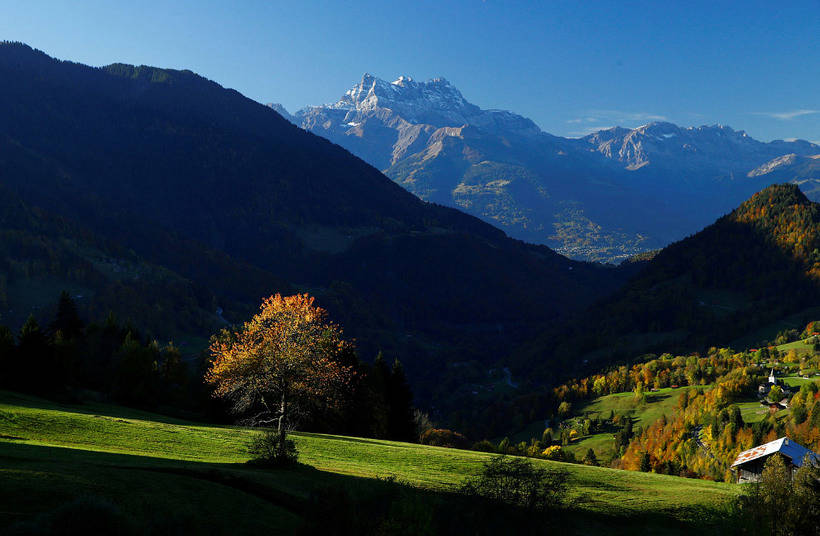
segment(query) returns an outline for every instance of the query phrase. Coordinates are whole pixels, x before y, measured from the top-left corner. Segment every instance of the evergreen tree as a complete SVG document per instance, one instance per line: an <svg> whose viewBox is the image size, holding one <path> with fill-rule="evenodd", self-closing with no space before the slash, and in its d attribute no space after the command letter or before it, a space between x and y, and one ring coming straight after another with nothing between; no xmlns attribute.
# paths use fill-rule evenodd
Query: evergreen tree
<svg viewBox="0 0 820 536"><path fill-rule="evenodd" d="M648 453L644 452L641 456L640 463L640 471L645 472L649 472L651 469L650 457Z"/></svg>
<svg viewBox="0 0 820 536"><path fill-rule="evenodd" d="M589 448L583 460L583 464L587 465L598 466L598 460L596 455L593 449Z"/></svg>
<svg viewBox="0 0 820 536"><path fill-rule="evenodd" d="M84 334L84 325L78 314L76 305L68 292L62 291L59 298L55 317L50 327L53 338L54 347L53 358L53 374L61 376L63 385L73 385L79 375L80 346L83 342Z"/></svg>
<svg viewBox="0 0 820 536"><path fill-rule="evenodd" d="M389 430L389 438L396 440L413 442L419 440L414 420L413 407L413 395L400 361L396 359L393 364L389 379L387 395L389 412L388 416Z"/></svg>
<svg viewBox="0 0 820 536"><path fill-rule="evenodd" d="M5 326L0 326L0 370L7 372L0 374L0 387L11 387L11 382L13 378L10 372L14 369L16 361L16 347L13 333Z"/></svg>
<svg viewBox="0 0 820 536"><path fill-rule="evenodd" d="M50 341L47 336L41 329L34 316L30 315L21 329L19 336L19 342L15 369L13 372L14 378L11 383L11 388L48 394L57 379L52 368L52 361Z"/></svg>
<svg viewBox="0 0 820 536"><path fill-rule="evenodd" d="M154 405L157 401L159 375L158 370L159 351L155 344L145 346L129 332L115 358L115 365L111 391L114 398L120 403L137 405L141 406Z"/></svg>
<svg viewBox="0 0 820 536"><path fill-rule="evenodd" d="M379 351L367 376L367 386L371 394L372 400L370 410L373 420L371 433L373 437L380 438L389 438L390 428L389 424L390 414L389 397L388 392L390 381L390 371L384 359L383 353Z"/></svg>
<svg viewBox="0 0 820 536"><path fill-rule="evenodd" d="M111 379L114 369L114 356L123 344L127 333L122 329L113 313L109 313L103 325L95 324L90 325L86 331L86 339L83 350L82 371L82 381L89 388L106 392L111 386Z"/></svg>
<svg viewBox="0 0 820 536"><path fill-rule="evenodd" d="M77 310L76 304L67 291L62 291L59 298L56 315L51 327L52 333L61 332L63 340L72 340L81 336L84 327Z"/></svg>

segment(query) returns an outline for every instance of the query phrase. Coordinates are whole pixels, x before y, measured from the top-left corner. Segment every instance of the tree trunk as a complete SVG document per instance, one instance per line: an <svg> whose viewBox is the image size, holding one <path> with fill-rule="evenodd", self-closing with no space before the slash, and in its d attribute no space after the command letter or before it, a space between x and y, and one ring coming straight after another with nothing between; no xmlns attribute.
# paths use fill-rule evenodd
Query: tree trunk
<svg viewBox="0 0 820 536"><path fill-rule="evenodd" d="M283 391L282 393L280 407L280 414L278 420L278 428L277 428L279 439L279 443L280 453L284 453L285 449L285 433L286 435L285 426L285 417L287 408L287 404L286 393Z"/></svg>

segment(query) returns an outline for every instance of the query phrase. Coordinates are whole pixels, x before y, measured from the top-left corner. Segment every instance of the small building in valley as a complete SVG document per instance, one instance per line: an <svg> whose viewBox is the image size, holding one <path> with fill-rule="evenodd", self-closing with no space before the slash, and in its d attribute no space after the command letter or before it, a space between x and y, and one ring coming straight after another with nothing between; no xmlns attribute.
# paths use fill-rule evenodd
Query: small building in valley
<svg viewBox="0 0 820 536"><path fill-rule="evenodd" d="M792 469L792 473L802 466L807 456L816 463L820 463L820 455L808 449L788 438L784 437L740 453L730 469L737 474L737 482L742 483L759 481L761 477L766 460L775 453L783 456L788 466Z"/></svg>
<svg viewBox="0 0 820 536"><path fill-rule="evenodd" d="M774 369L772 368L768 379L768 383L771 385L777 385L777 380L775 376Z"/></svg>

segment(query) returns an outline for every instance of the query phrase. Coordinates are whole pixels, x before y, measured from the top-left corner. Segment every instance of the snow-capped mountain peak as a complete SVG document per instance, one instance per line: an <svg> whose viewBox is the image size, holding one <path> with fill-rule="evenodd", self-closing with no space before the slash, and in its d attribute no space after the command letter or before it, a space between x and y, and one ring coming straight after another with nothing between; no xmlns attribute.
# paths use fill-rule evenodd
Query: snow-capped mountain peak
<svg viewBox="0 0 820 536"><path fill-rule="evenodd" d="M391 83L365 72L359 82L343 94L337 102L320 107L312 107L308 109L322 108L355 112L347 115L345 123L359 121L355 114L371 114L379 110L389 110L411 123L427 123L439 126L460 126L468 123L470 117L481 112L479 108L466 101L460 91L444 78L434 78L420 83L408 75L401 75Z"/></svg>
<svg viewBox="0 0 820 536"><path fill-rule="evenodd" d="M409 84L413 83L414 81L412 77L401 75L399 78L392 82L393 85L402 86L402 87Z"/></svg>

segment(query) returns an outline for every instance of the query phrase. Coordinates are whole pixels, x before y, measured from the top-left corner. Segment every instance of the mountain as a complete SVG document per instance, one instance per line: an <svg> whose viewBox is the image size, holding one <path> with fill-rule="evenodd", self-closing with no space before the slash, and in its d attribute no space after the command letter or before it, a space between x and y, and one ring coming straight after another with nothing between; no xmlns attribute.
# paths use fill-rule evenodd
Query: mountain
<svg viewBox="0 0 820 536"><path fill-rule="evenodd" d="M0 183L25 203L71 223L138 256L143 262L162 267L214 296L206 306L221 309L230 322L243 321L264 295L279 292L309 291L356 340L364 359L383 349L386 356L402 358L422 402L448 395L434 392L443 377L452 376L457 383L466 381L453 362L489 365L503 360L512 346L614 289L623 281L620 271L568 260L544 246L532 246L506 237L500 230L455 210L421 201L342 148L290 124L279 113L190 72L118 64L97 68L56 60L21 44L0 44ZM182 299L172 302L180 312L193 305Z"/></svg>
<svg viewBox="0 0 820 536"><path fill-rule="evenodd" d="M484 110L468 102L457 88L443 78L418 83L405 75L390 83L367 74L335 103L305 108L288 117L299 126L337 143L380 169L399 184L425 200L459 208L505 230L510 236L555 248L562 253L580 259L617 261L636 253L658 248L700 229L756 191L772 183L767 176L747 174L769 160L791 153L801 156L820 153L820 147L803 141L762 143L724 126L682 128L669 123L653 123L636 129L612 128L577 139L556 137L541 131L531 120L507 111Z"/></svg>
<svg viewBox="0 0 820 536"><path fill-rule="evenodd" d="M294 118L286 109L281 103L269 103L265 105L275 111L290 122L294 122Z"/></svg>
<svg viewBox="0 0 820 536"><path fill-rule="evenodd" d="M614 128L593 133L580 139L599 153L631 170L636 170L646 167L662 168L668 182L679 183L679 176L689 175L688 186L698 181L725 180L738 173L752 177L750 170L773 158L790 153L813 154L820 150L817 145L801 140L787 142L779 140L767 143L755 140L742 131L736 131L729 127L720 125L683 128L667 122L655 122L633 129Z"/></svg>
<svg viewBox="0 0 820 536"><path fill-rule="evenodd" d="M545 355L544 347L551 349L536 376L550 376L558 363L568 363L577 367L587 361L591 367L617 359L635 359L645 352L705 350L709 346L729 346L743 336L764 331L785 318L795 315L795 325L803 324L803 316L811 318L820 298L820 204L812 202L793 184L772 185L757 193L734 210L701 231L658 252L628 284L612 295L602 300L561 330L543 334L539 342L532 344L529 352L520 352L522 368L537 362L537 355ZM750 340L748 344L759 344L763 336ZM779 330L790 325L781 321ZM775 338L770 331L766 338Z"/></svg>
<svg viewBox="0 0 820 536"><path fill-rule="evenodd" d="M182 336L192 333L214 330L224 324L217 314L213 293L161 266L147 262L130 250L110 241L100 239L91 232L61 218L27 205L0 183L0 324L17 327L32 313L50 322L58 296L62 290L69 290L85 317L101 320L110 312L125 321L138 319L140 328L150 331Z"/></svg>
<svg viewBox="0 0 820 536"><path fill-rule="evenodd" d="M801 156L794 153L790 153L773 159L747 173L751 177L765 176L767 180L786 182L791 182L799 185L808 198L814 201L820 201L820 155L806 156Z"/></svg>

